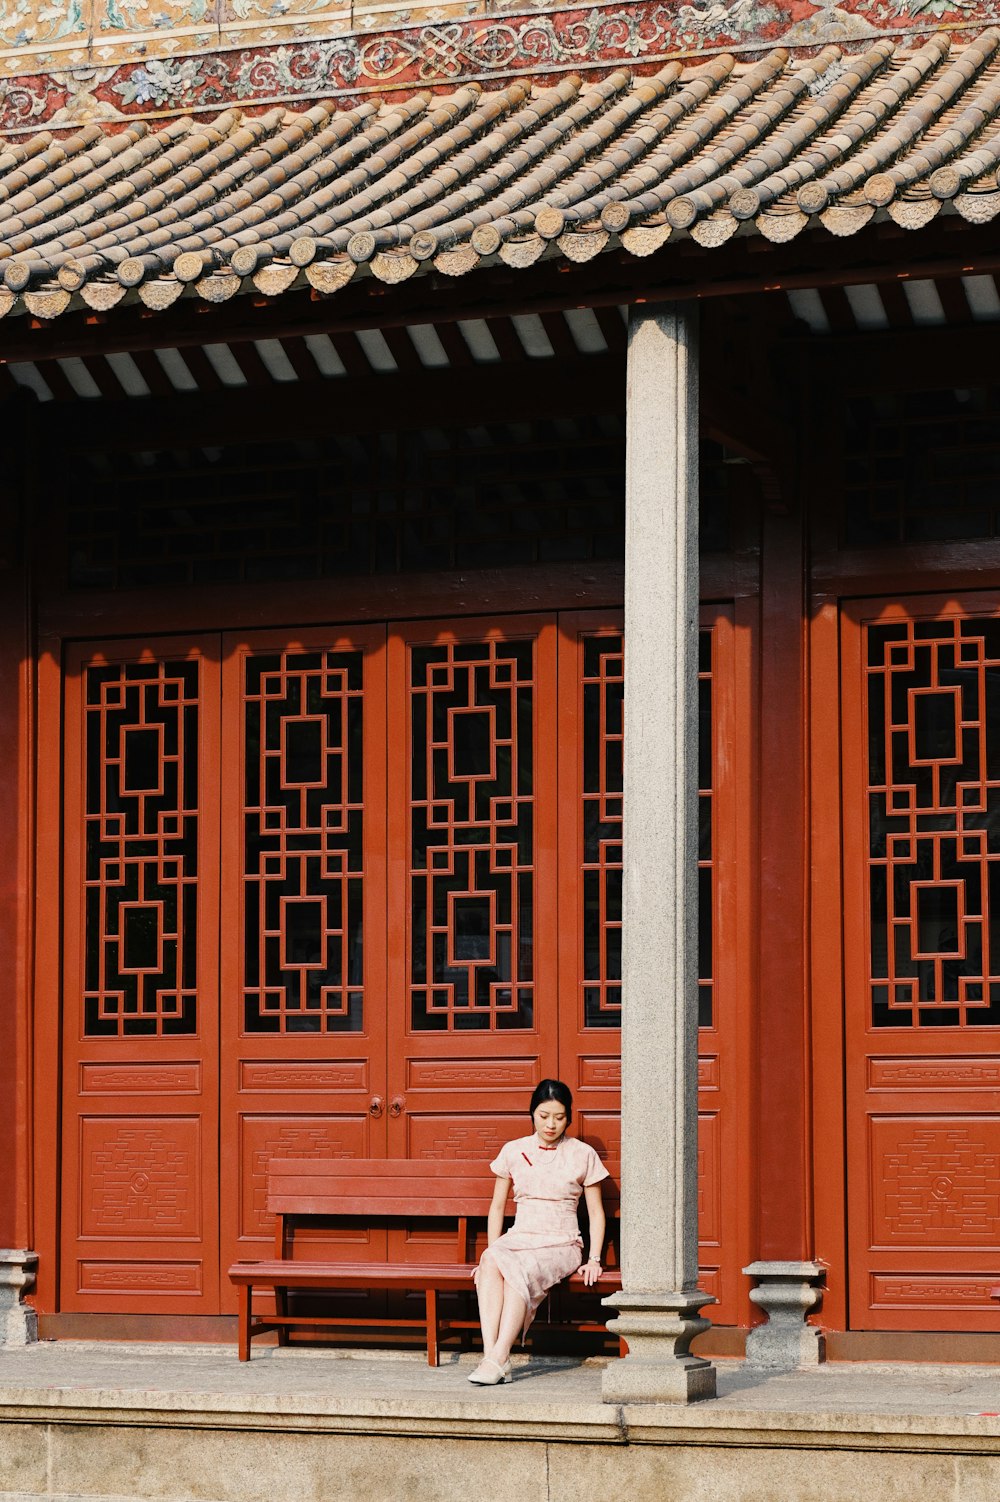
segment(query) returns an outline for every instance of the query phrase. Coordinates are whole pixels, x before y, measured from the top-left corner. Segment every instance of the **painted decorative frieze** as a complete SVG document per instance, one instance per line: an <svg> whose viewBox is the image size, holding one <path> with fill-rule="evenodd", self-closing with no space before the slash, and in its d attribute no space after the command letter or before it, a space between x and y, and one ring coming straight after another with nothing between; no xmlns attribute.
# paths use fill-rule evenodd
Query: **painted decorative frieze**
<svg viewBox="0 0 1000 1502"><path fill-rule="evenodd" d="M0 11L0 132L13 136L47 125L68 130L88 122L112 124L137 117L213 112L233 102L256 110L286 103L294 108L315 100L497 81L527 75L540 80L577 70L592 74L615 66L650 72L669 60L729 50L749 56L777 44L803 49L832 42L858 47L878 36L918 40L939 29L961 36L1000 20L1000 0L722 0L611 0L581 8L511 0L451 0L431 5L359 4L350 0L13 0Z"/></svg>

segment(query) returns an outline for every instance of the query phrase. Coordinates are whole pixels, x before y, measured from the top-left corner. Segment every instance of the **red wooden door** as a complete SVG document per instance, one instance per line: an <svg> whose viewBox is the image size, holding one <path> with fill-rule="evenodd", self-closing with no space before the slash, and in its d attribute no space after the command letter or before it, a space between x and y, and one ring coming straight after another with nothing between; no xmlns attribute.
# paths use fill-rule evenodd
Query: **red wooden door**
<svg viewBox="0 0 1000 1502"><path fill-rule="evenodd" d="M207 1312L234 1307L225 1269L234 1258L261 1255L273 1232L263 1205L268 1161L275 1156L458 1157L486 1164L503 1139L529 1129L526 1100L543 1074L567 1078L577 1097L577 1130L619 1167L621 617L606 612L407 625L252 632L141 647L88 648L69 659L67 678L64 1309ZM733 613L712 607L703 616L701 1183L704 1281L721 1299L719 1318L736 1319L739 1097L734 870ZM325 1238L324 1254L386 1256L387 1238L358 1231ZM407 1256L435 1256L434 1234L411 1235Z"/></svg>
<svg viewBox="0 0 1000 1502"><path fill-rule="evenodd" d="M272 1157L380 1157L386 1150L385 870L385 630L380 627L230 634L224 641L222 680L222 1012L221 1216L224 1266L238 1257L266 1256L274 1226L264 1207L267 1166ZM353 1233L325 1246L324 1255L359 1254L358 1237ZM369 1256L384 1256L384 1238L364 1236ZM223 1281L225 1308L235 1307L233 1290Z"/></svg>
<svg viewBox="0 0 1000 1502"><path fill-rule="evenodd" d="M526 1102L537 1079L557 1071L556 824L556 632L553 618L511 617L501 625L476 620L389 628L389 865L388 874L389 1156L462 1158L487 1163L504 1139L530 1129Z"/></svg>
<svg viewBox="0 0 1000 1502"><path fill-rule="evenodd" d="M616 1178L620 1170L621 863L622 782L623 622L620 613L579 612L560 615L559 705L560 787L559 927L560 953L560 1068L576 1097L576 1130L602 1153ZM711 1312L718 1323L738 1323L745 1313L740 1303L746 1167L741 1174L745 1077L740 1068L740 1041L747 1023L737 906L738 837L736 783L741 760L746 764L746 736L736 735L736 666L733 610L727 606L705 606L701 613L699 680L700 758L700 877L699 1209L701 1286L720 1300Z"/></svg>
<svg viewBox="0 0 1000 1502"><path fill-rule="evenodd" d="M992 594L942 598L858 602L843 614L844 889L850 1323L854 1328L1000 1330L1000 1311L988 1292L1000 1279L1000 710L1000 598Z"/></svg>
<svg viewBox="0 0 1000 1502"><path fill-rule="evenodd" d="M217 1161L218 992L218 783L214 772L218 743L218 666L215 639L157 642L155 649L120 642L71 651L66 666L65 804L65 898L61 1307L68 1310L135 1312L216 1312L218 1296Z"/></svg>

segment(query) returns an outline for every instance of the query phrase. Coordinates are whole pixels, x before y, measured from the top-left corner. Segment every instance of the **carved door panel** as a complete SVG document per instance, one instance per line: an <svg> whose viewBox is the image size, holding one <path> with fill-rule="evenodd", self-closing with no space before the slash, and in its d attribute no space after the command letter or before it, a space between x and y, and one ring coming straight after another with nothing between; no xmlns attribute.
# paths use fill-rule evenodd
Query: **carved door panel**
<svg viewBox="0 0 1000 1502"><path fill-rule="evenodd" d="M380 1157L386 1149L385 872L385 630L379 627L226 636L223 665L221 1209L224 1259L267 1255L274 1224L263 1208L267 1166L271 1157ZM323 1255L385 1257L383 1234L346 1232L324 1236Z"/></svg>
<svg viewBox="0 0 1000 1502"><path fill-rule="evenodd" d="M218 954L218 778L202 773L218 756L218 640L158 641L154 650L135 644L90 645L70 652L66 667L65 803L65 899L61 1308L101 1312L216 1312L218 1295L217 1176Z"/></svg>
<svg viewBox="0 0 1000 1502"><path fill-rule="evenodd" d="M467 1158L484 1164L504 1140L529 1128L524 1107L537 1079L557 1071L556 914L556 639L553 619L518 617L499 625L478 621L421 624L419 628L391 627L389 635L389 1139L389 1156Z"/></svg>
<svg viewBox="0 0 1000 1502"><path fill-rule="evenodd" d="M1000 704L1000 598L972 593L960 603L954 597L858 602L844 616L844 879L850 1318L853 1328L1000 1330L1000 1310L988 1296L1000 1277Z"/></svg>
<svg viewBox="0 0 1000 1502"><path fill-rule="evenodd" d="M579 612L559 617L560 836L559 889L560 1056L563 1075L574 1091L578 1132L600 1150L617 1179L620 1169L621 865L622 779L623 623L620 613ZM701 613L699 688L700 706L700 886L699 1205L701 1286L720 1300L710 1313L718 1323L739 1323L740 1225L740 1181L739 962L736 910L735 677L733 612L728 606L705 606Z"/></svg>

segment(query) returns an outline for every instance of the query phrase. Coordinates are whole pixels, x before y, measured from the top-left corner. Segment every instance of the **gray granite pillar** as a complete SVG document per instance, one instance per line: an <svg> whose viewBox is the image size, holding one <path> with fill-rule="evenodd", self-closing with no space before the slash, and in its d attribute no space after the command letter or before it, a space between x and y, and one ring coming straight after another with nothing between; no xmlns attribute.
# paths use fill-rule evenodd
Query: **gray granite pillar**
<svg viewBox="0 0 1000 1502"><path fill-rule="evenodd" d="M689 1353L690 1341L709 1325L698 1312L711 1298L698 1289L697 1136L698 527L698 389L696 309L681 304L633 310L629 324L626 429L626 484L622 1112L622 1291L603 1301L618 1311L608 1328L627 1340L630 1354L605 1368L602 1393L606 1402L685 1402L716 1394L715 1368Z"/></svg>
<svg viewBox="0 0 1000 1502"><path fill-rule="evenodd" d="M756 1282L750 1293L750 1299L767 1314L766 1322L753 1328L747 1337L746 1358L751 1366L772 1370L788 1370L821 1364L825 1359L825 1338L821 1329L805 1323L806 1316L821 1304L825 1269L822 1264L810 1261L756 1261L742 1270Z"/></svg>
<svg viewBox="0 0 1000 1502"><path fill-rule="evenodd" d="M23 1293L34 1284L37 1253L19 1249L0 1249L0 1348L24 1346L37 1340L37 1319L34 1309L23 1301Z"/></svg>

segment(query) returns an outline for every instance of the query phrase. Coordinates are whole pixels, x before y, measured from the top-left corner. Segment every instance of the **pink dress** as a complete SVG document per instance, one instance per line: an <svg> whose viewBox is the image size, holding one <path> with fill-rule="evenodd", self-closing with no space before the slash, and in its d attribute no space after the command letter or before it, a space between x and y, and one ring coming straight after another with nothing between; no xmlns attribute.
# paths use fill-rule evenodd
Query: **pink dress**
<svg viewBox="0 0 1000 1502"><path fill-rule="evenodd" d="M609 1176L596 1151L578 1139L564 1136L553 1149L542 1148L534 1134L505 1144L489 1167L498 1178L512 1179L516 1209L515 1224L483 1253L477 1273L490 1260L498 1267L506 1282L525 1300L527 1311L524 1327L525 1332L543 1298L552 1287L578 1269L584 1259L576 1209L584 1187L598 1183Z"/></svg>

